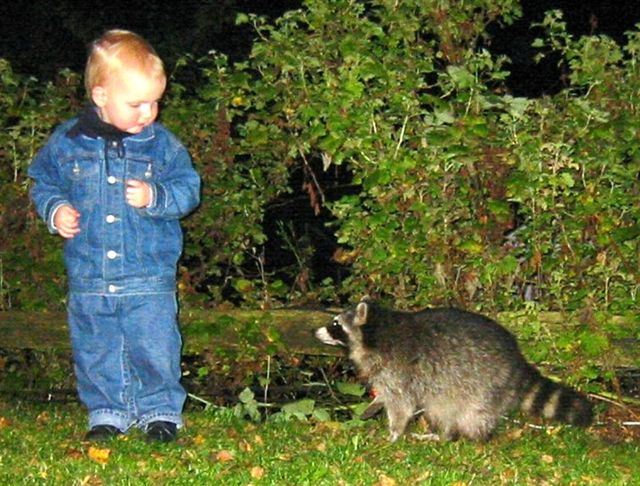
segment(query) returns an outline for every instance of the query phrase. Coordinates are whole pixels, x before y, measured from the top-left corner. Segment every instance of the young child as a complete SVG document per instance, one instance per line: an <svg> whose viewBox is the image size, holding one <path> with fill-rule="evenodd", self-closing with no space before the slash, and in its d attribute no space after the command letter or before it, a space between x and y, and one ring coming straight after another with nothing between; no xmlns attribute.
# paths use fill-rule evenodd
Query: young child
<svg viewBox="0 0 640 486"><path fill-rule="evenodd" d="M180 383L180 360L181 340L177 323L176 280L177 262L182 250L182 233L178 220L192 211L199 203L200 180L183 145L165 128L154 120L167 82L163 65L153 48L139 36L129 31L111 30L91 45L85 73L85 84L91 103L81 114L58 127L33 161L28 173L35 181L30 193L39 214L46 222L50 231L65 237L64 258L69 280L68 317L79 396L89 412L89 430L85 440L98 441L115 437L135 425L145 431L148 440L166 442L174 440L182 422L181 414L186 394Z"/></svg>

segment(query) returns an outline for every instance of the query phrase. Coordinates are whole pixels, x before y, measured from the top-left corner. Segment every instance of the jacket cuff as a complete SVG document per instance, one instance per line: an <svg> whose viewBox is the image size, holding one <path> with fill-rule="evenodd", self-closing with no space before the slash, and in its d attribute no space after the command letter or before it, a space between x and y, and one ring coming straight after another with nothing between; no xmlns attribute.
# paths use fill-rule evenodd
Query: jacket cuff
<svg viewBox="0 0 640 486"><path fill-rule="evenodd" d="M166 205L166 189L160 184L156 183L151 185L152 193L151 201L149 205L145 208L149 215L158 215L162 213Z"/></svg>
<svg viewBox="0 0 640 486"><path fill-rule="evenodd" d="M49 211L49 215L46 219L47 228L51 234L57 234L58 231L54 223L54 219L57 212L62 206L71 204L65 200L60 200L51 205Z"/></svg>

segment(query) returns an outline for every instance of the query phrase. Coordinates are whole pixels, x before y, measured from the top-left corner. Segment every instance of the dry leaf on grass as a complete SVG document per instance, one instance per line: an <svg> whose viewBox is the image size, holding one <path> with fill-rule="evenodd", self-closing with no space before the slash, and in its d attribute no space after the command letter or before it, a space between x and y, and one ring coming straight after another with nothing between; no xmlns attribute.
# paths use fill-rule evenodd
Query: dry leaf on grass
<svg viewBox="0 0 640 486"><path fill-rule="evenodd" d="M265 472L264 468L263 468L259 466L254 466L256 467L251 468L250 473L251 477L258 480L262 479L264 476Z"/></svg>
<svg viewBox="0 0 640 486"><path fill-rule="evenodd" d="M104 464L108 463L111 450L109 449L104 449L98 448L91 446L88 451L88 455L91 460L100 464Z"/></svg>
<svg viewBox="0 0 640 486"><path fill-rule="evenodd" d="M227 450L223 450L221 451L220 451L215 454L215 458L217 461L224 462L228 462L234 460L234 456L232 452Z"/></svg>

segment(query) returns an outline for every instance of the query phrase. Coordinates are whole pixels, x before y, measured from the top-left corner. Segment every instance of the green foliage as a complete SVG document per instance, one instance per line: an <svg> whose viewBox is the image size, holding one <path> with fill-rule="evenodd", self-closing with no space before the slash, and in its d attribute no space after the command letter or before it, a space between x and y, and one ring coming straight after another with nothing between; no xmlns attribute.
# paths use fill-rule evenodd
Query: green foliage
<svg viewBox="0 0 640 486"><path fill-rule="evenodd" d="M28 197L29 182L26 173L26 168L38 149L44 144L53 127L76 110L79 104L77 96L80 81L77 75L68 71L61 72L56 82L40 85L33 78L24 78L15 74L7 62L0 58L0 181L2 188L0 195L0 223L4 235L0 240L0 309L18 307L26 309L59 306L66 292L60 242L46 237L46 228L38 219Z"/></svg>
<svg viewBox="0 0 640 486"><path fill-rule="evenodd" d="M201 89L194 95L178 84L173 84L163 111L163 120L188 146L203 180L202 205L184 224L188 238L185 247L185 266L182 270L181 289L189 296L198 291L207 293L217 301L224 300L224 291L235 291L244 299L254 302L269 301L270 290L265 279L259 252L266 239L261 226L266 203L286 189L286 168L280 163L274 163L272 159L252 152L251 132L243 137L233 136L239 120L245 118L245 92L250 81L248 76L229 69L225 58L207 59L198 64L206 81Z"/></svg>
<svg viewBox="0 0 640 486"><path fill-rule="evenodd" d="M263 127L281 127L278 134L286 150L280 157L296 157L299 164L315 161L326 169L344 164L363 190L357 195L345 197L329 205L337 221L339 242L351 250L353 277L348 293L387 293L402 305L417 305L440 300L494 300L512 289L506 278L518 264L499 245L502 234L513 224L509 204L502 200L508 134L500 129L501 116L521 102L494 94L487 86L504 79L503 60L492 59L486 50L476 48L488 23L501 17L507 22L519 13L515 2L475 2L455 7L434 2L429 9L420 2L372 2L366 6L355 2L308 2L303 10L289 13L274 26L256 23L261 39L253 48L251 67L261 74L252 87L262 98L252 122Z"/></svg>
<svg viewBox="0 0 640 486"><path fill-rule="evenodd" d="M508 23L520 15L518 2L427 2L391 2L380 0L365 4L347 1L313 1L270 26L257 17L243 16L238 21L253 22L260 37L246 66L235 66L243 73L257 73L246 97L251 112L240 130L257 157L322 168L343 167L351 173L361 192L327 203L336 219L335 228L347 262L351 264L352 277L341 291L350 294L381 294L406 307L445 302L487 309L521 308L526 305L525 294L531 293L541 308L571 310L587 308L617 312L637 307L638 232L637 223L638 165L637 148L638 34L630 34L628 46L621 47L606 37L574 38L567 33L559 12L549 13L543 24L549 35L536 44L559 55L567 71L568 88L553 96L536 99L515 98L503 92L508 60L494 57L482 45L486 24L496 21ZM510 239L504 235L517 229Z"/></svg>
<svg viewBox="0 0 640 486"><path fill-rule="evenodd" d="M553 54L566 74L566 90L537 99L515 98L504 91L509 59L494 56L486 49L487 24L512 22L522 14L517 0L455 2L430 0L353 2L349 0L316 0L270 23L256 15L239 15L238 25L252 25L257 36L248 60L233 65L216 53L197 61L186 57L177 64L162 114L163 120L187 145L204 180L202 207L184 222L187 238L179 285L185 300L195 304L230 299L265 305L287 298L289 290L283 280L266 272L263 222L265 205L289 190L289 171L300 170L309 175L331 170L349 174L356 189L336 199L328 197L315 176L308 187L311 205L330 209L343 263L352 275L336 293L344 295L380 294L403 308L448 302L489 311L527 308L614 313L637 311L639 254L637 113L639 77L640 33L631 32L624 47L605 37L571 37L559 12L549 13L541 25L547 32L536 44L541 56ZM43 86L31 79L19 79L5 62L0 67L1 174L6 190L0 195L3 225L13 237L2 241L0 292L2 306L30 307L62 303L64 289L58 240L46 237L28 202L25 167L52 127L78 109L78 76L63 72L58 82ZM604 341L584 335L584 350L590 353L607 349ZM309 254L289 242L297 256L300 273Z"/></svg>

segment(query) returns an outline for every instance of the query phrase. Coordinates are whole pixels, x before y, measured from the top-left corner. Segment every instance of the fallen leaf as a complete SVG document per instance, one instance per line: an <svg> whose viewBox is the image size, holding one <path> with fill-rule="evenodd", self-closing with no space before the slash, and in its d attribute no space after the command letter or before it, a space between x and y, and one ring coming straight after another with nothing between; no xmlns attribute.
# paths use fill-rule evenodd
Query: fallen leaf
<svg viewBox="0 0 640 486"><path fill-rule="evenodd" d="M515 440L519 439L523 436L524 432L525 431L521 428L515 428L517 429L512 429L508 431L505 435L505 437L511 440Z"/></svg>
<svg viewBox="0 0 640 486"><path fill-rule="evenodd" d="M259 466L256 466L251 469L250 474L253 479L255 479L259 480L263 478L265 473L265 469Z"/></svg>
<svg viewBox="0 0 640 486"><path fill-rule="evenodd" d="M79 485L82 486L100 486L104 484L104 482L97 476L92 475L88 475L81 479Z"/></svg>
<svg viewBox="0 0 640 486"><path fill-rule="evenodd" d="M374 484L377 486L396 486L397 482L392 478L384 474L381 474L377 483Z"/></svg>
<svg viewBox="0 0 640 486"><path fill-rule="evenodd" d="M423 482L432 477L432 471L425 471L424 473L416 478L415 481L412 481L414 484Z"/></svg>
<svg viewBox="0 0 640 486"><path fill-rule="evenodd" d="M45 411L41 413L36 417L36 422L40 424L46 424L49 422L50 418L49 412Z"/></svg>
<svg viewBox="0 0 640 486"><path fill-rule="evenodd" d="M5 417L0 417L0 428L5 428L11 425L11 421Z"/></svg>
<svg viewBox="0 0 640 486"><path fill-rule="evenodd" d="M545 454L541 456L541 460L545 463L550 464L554 462L554 460L553 456Z"/></svg>
<svg viewBox="0 0 640 486"><path fill-rule="evenodd" d="M227 450L223 450L218 452L215 456L216 460L220 461L221 462L228 462L233 460L234 456L232 452Z"/></svg>
<svg viewBox="0 0 640 486"><path fill-rule="evenodd" d="M199 434L200 435L195 436L193 440L193 444L197 446L203 445L205 442L205 438L203 435Z"/></svg>
<svg viewBox="0 0 640 486"><path fill-rule="evenodd" d="M84 455L82 451L76 448L68 448L66 451L67 458L68 457L72 459L77 459L75 460L82 458Z"/></svg>
<svg viewBox="0 0 640 486"><path fill-rule="evenodd" d="M104 449L98 448L91 446L88 451L88 455L90 459L100 464L104 464L108 463L111 450L109 449Z"/></svg>
<svg viewBox="0 0 640 486"><path fill-rule="evenodd" d="M164 454L158 452L154 452L149 455L152 457L157 461L159 462L163 462L165 459L165 458Z"/></svg>
<svg viewBox="0 0 640 486"><path fill-rule="evenodd" d="M397 462L401 462L405 460L407 456L407 453L404 451L396 451L393 455Z"/></svg>

